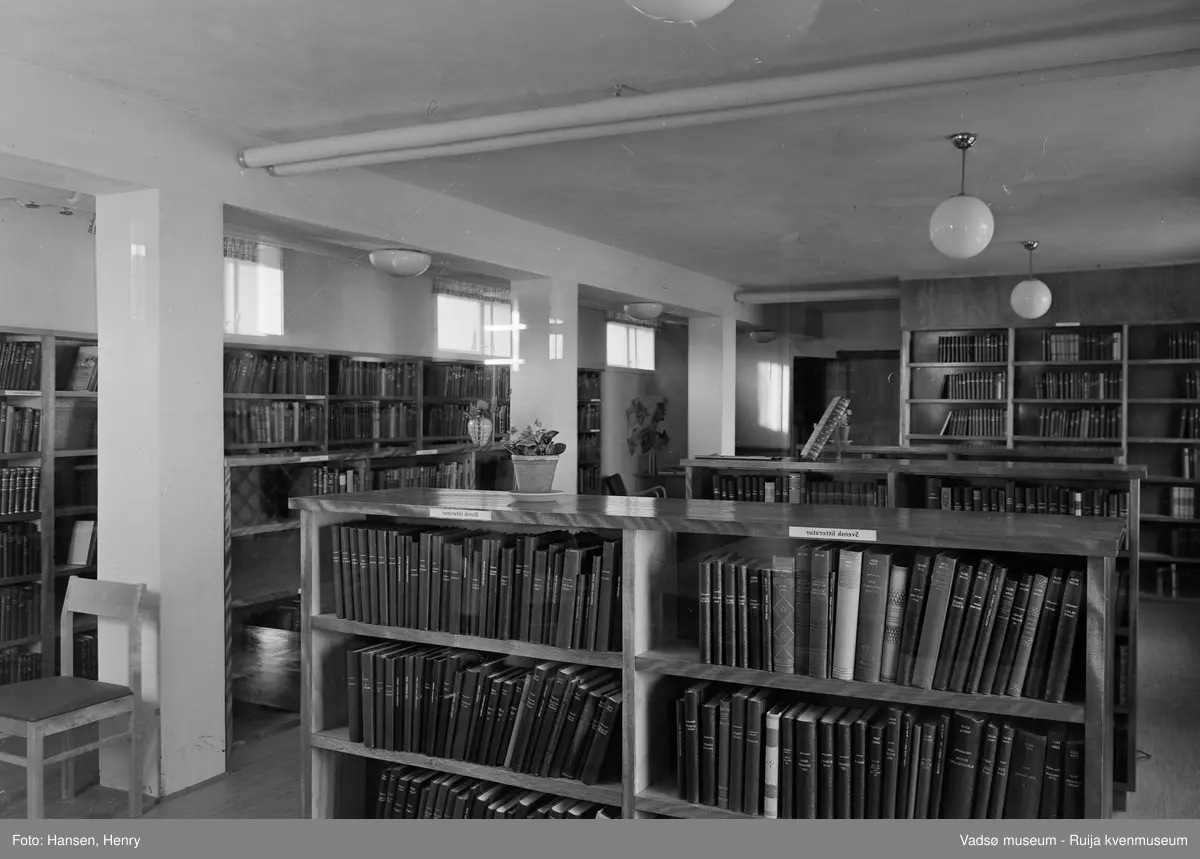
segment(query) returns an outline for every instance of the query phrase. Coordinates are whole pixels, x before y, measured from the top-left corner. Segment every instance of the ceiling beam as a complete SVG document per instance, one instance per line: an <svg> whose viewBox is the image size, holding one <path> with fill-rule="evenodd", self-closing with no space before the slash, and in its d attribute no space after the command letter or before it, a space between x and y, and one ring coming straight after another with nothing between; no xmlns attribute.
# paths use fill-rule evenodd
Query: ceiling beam
<svg viewBox="0 0 1200 859"><path fill-rule="evenodd" d="M784 304L800 304L822 302L844 302L894 298L898 299L900 295L900 287L898 281L895 285L879 286L850 286L819 289L797 289L791 287L755 290L742 290L735 294L735 300L739 303L749 305Z"/></svg>

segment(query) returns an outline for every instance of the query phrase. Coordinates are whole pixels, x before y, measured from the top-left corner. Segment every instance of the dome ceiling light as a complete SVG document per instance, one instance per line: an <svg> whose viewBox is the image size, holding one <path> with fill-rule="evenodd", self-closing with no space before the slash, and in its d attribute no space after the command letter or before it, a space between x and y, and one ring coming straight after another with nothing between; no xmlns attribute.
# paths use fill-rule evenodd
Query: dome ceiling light
<svg viewBox="0 0 1200 859"><path fill-rule="evenodd" d="M1029 254L1029 276L1014 287L1010 297L1010 302L1014 312L1023 319L1032 320L1040 318L1048 312L1052 304L1052 294L1050 288L1041 280L1033 276L1033 252L1040 246L1037 240L1029 240L1022 243Z"/></svg>
<svg viewBox="0 0 1200 859"><path fill-rule="evenodd" d="M943 201L935 210L930 221L930 238L936 249L944 255L956 259L965 259L975 257L989 245L994 232L994 220L990 208L981 199L965 194L965 168L967 151L977 141L973 133L959 133L948 138L962 154L960 193Z"/></svg>

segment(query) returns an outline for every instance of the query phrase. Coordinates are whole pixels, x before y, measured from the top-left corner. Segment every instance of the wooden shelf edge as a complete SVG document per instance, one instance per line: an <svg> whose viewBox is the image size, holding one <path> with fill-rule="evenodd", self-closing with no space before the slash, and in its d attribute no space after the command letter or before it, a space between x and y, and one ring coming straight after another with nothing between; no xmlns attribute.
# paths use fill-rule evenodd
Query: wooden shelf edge
<svg viewBox="0 0 1200 859"><path fill-rule="evenodd" d="M622 667L622 654L618 652L598 652L559 648L552 646L512 640L503 640L433 631L385 626L341 619L329 614L312 616L312 628L331 632L467 649L546 660L611 668L618 670Z"/></svg>
<svg viewBox="0 0 1200 859"><path fill-rule="evenodd" d="M1081 724L1085 723L1085 708L1083 704L1045 702L1040 700L996 695L978 695L918 689L894 684L831 680L701 663L696 660L684 645L651 650L635 657L635 666L637 671L704 680L713 680L751 686L763 686L805 693L960 710L1065 723Z"/></svg>
<svg viewBox="0 0 1200 859"><path fill-rule="evenodd" d="M55 566L55 577L66 577L97 572L97 565L93 564L83 565L59 564Z"/></svg>
<svg viewBox="0 0 1200 859"><path fill-rule="evenodd" d="M43 639L41 633L34 635L12 640L0 642L0 651L18 647L39 642Z"/></svg>
<svg viewBox="0 0 1200 859"><path fill-rule="evenodd" d="M759 816L717 807L688 802L675 796L673 786L654 785L638 793L635 799L635 810L664 815L669 817L693 819L724 819L757 820L764 819Z"/></svg>
<svg viewBox="0 0 1200 859"><path fill-rule="evenodd" d="M300 520L284 520L254 525L231 528L231 537L235 538L252 536L261 534L274 533L300 529Z"/></svg>
<svg viewBox="0 0 1200 859"><path fill-rule="evenodd" d="M230 610L246 609L300 596L299 582L296 586L271 590L230 599Z"/></svg>
<svg viewBox="0 0 1200 859"><path fill-rule="evenodd" d="M372 748L349 741L346 727L312 733L309 740L312 747L356 756L465 776L585 801L591 801L618 807L622 805L622 791L619 785L586 785L576 781L558 778L546 778L485 765L429 756L418 753L390 751Z"/></svg>

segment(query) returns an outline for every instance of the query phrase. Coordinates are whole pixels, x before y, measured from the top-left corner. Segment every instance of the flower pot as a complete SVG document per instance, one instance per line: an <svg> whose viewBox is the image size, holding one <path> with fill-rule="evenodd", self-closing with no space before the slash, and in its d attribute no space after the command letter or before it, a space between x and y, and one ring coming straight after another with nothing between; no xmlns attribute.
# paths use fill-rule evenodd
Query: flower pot
<svg viewBox="0 0 1200 859"><path fill-rule="evenodd" d="M513 463L515 490L521 492L551 492L555 472L559 456L528 456L513 454L511 458Z"/></svg>
<svg viewBox="0 0 1200 859"><path fill-rule="evenodd" d="M837 441L843 444L849 443L850 439L850 425L839 425L835 427L836 431L836 437Z"/></svg>
<svg viewBox="0 0 1200 859"><path fill-rule="evenodd" d="M490 446L493 440L493 423L490 418L479 416L470 419L467 424L467 434L472 444L477 448L481 449Z"/></svg>

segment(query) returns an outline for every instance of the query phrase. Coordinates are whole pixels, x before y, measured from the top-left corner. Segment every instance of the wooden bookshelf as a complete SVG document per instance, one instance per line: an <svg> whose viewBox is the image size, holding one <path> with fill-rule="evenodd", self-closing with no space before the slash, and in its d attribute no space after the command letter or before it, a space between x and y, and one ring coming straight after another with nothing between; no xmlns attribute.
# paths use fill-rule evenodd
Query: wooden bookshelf
<svg viewBox="0 0 1200 859"><path fill-rule="evenodd" d="M578 408L578 482L579 494L590 495L601 495L602 459L602 386L603 370L579 369L578 374L577 396Z"/></svg>
<svg viewBox="0 0 1200 859"><path fill-rule="evenodd" d="M16 329L0 330L0 408L4 409L0 431L0 468L4 468L1 523L9 540L31 541L30 563L24 571L0 571L0 597L30 606L31 614L22 617L18 608L13 614L13 626L0 639L0 683L56 674L58 670L58 626L66 579L72 575L95 578L94 538L81 542L82 564L67 564L76 522L88 522L94 535L96 516L96 414L98 395L95 373L96 339L85 335ZM73 372L82 347L84 351L78 381L79 390L73 390ZM86 663L94 669L94 658Z"/></svg>
<svg viewBox="0 0 1200 859"><path fill-rule="evenodd" d="M1122 616L1115 635L1118 648L1127 648L1128 658L1124 680L1128 698L1117 719L1122 737L1120 762L1113 768L1119 794L1136 790L1136 742L1138 722L1137 665L1139 572L1142 561L1153 560L1142 548L1142 526L1147 517L1142 511L1147 466L1075 462L941 460L928 458L827 461L768 460L710 457L683 461L687 474L687 498L712 498L715 480L723 476L763 482L770 480L782 489L778 502L810 505L823 503L805 491L815 481L880 487L880 492L872 498L886 498L886 506L914 509L941 508L941 488L970 487L992 492L996 495L1012 492L1014 487L1071 487L1084 491L1124 492L1125 506L1126 544L1120 554L1128 582L1119 611ZM841 498L832 495L823 502L835 507L862 503L862 496ZM1049 514L1049 502L1046 498L1047 513L1019 513L1013 503L1013 515L1030 520ZM938 484L938 498L929 498L931 482ZM1078 516L1100 512L1080 507ZM996 515L985 508L975 515ZM1117 796L1118 807L1125 797ZM982 491L978 503L983 506Z"/></svg>
<svg viewBox="0 0 1200 859"><path fill-rule="evenodd" d="M1093 517L990 515L892 507L837 509L830 506L619 497L566 496L550 504L522 504L507 493L406 490L292 499L302 519L303 803L310 818L363 817L370 766L397 763L621 805L623 817L724 818L750 816L681 799L676 787L675 699L696 679L784 691L815 701L912 704L1019 719L1081 731L1084 766L1080 796L1086 818L1108 818L1112 812L1112 749L1115 564L1126 530L1125 520ZM535 531L590 531L621 542L622 779L619 786L566 784L458 760L376 749L348 739L346 648L381 641L415 641L451 645L455 640L431 637L429 632L342 621L335 616L335 600L334 533L343 527L388 527L402 523L525 535ZM819 539L844 548L851 539L886 546L1037 556L1082 572L1085 581L1080 620L1087 642L1074 650L1079 693L1064 704L1002 696L933 692L888 684L852 683L704 663L696 639L697 565L703 554L724 550L763 557L790 552L805 539ZM460 640L489 652L570 661L581 654L543 652L517 642Z"/></svg>

